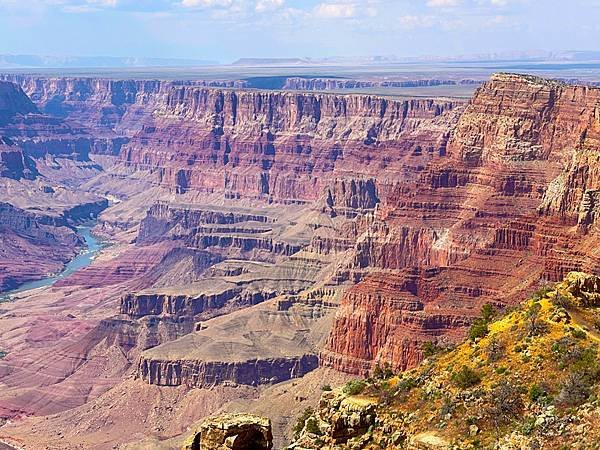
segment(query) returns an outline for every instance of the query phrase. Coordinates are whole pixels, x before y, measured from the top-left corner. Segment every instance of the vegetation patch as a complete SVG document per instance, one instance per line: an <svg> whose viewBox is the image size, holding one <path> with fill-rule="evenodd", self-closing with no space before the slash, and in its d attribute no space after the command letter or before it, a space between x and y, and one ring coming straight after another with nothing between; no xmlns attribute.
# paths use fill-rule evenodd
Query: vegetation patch
<svg viewBox="0 0 600 450"><path fill-rule="evenodd" d="M600 377L600 335L593 326L594 320L600 320L595 306L586 307L593 295L580 286L600 286L600 280L585 284L585 274L571 274L568 279L554 286L547 286L533 293L529 300L500 316L491 305L485 305L468 332L466 342L445 352L431 342L423 344L422 350L427 359L421 366L400 374L393 374L390 367L380 366L368 382L350 381L340 391L345 395L362 395L356 399L366 405L370 401L377 405L376 415L378 423L350 441L358 448L402 448L393 442L405 443L419 436L444 448L476 449L511 448L570 448L575 444L600 442ZM341 445L340 449L353 448Z"/></svg>

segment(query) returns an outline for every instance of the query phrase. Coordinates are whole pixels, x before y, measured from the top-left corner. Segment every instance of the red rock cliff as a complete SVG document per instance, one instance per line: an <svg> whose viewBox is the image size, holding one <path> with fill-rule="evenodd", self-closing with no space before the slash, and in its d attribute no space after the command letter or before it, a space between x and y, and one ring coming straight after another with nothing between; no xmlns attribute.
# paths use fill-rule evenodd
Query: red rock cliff
<svg viewBox="0 0 600 450"><path fill-rule="evenodd" d="M396 101L377 97L354 95L348 96L251 91L227 91L186 87L173 87L151 119L121 152L122 162L134 170L149 171L158 183L181 192L191 190L220 193L228 198L248 197L283 202L315 200L320 197L332 179L346 175L355 177L385 173L396 179L404 170L403 161L416 155L421 159L433 158L445 153L449 124L455 120L457 105L449 101L419 100Z"/></svg>
<svg viewBox="0 0 600 450"><path fill-rule="evenodd" d="M376 362L390 362L400 370L415 365L422 357L421 347L425 341L444 342L461 338L469 321L485 302L504 304L516 301L541 280L559 280L570 269L600 271L600 261L594 249L599 245L597 222L598 210L600 90L588 87L570 86L526 76L500 74L480 88L458 122L443 157L432 159L413 182L409 177L395 187L367 226L357 231L354 268L368 277L345 294L326 348L321 355L322 364L355 373L367 373Z"/></svg>

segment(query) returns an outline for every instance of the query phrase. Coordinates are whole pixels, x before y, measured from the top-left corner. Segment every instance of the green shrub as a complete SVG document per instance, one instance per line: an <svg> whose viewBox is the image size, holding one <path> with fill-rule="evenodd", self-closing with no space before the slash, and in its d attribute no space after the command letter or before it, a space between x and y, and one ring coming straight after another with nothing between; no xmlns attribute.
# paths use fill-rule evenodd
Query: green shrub
<svg viewBox="0 0 600 450"><path fill-rule="evenodd" d="M595 382L600 373L600 364L598 360L597 346L595 344L588 347L583 347L579 341L572 337L564 337L553 343L552 350L559 364L559 368L568 368L574 372L580 372Z"/></svg>
<svg viewBox="0 0 600 450"><path fill-rule="evenodd" d="M507 367L501 366L499 367L497 367L495 371L497 373L495 374L501 375L507 373L508 369Z"/></svg>
<svg viewBox="0 0 600 450"><path fill-rule="evenodd" d="M484 304L481 310L481 317L484 321L489 323L495 316L496 315L496 311L494 307L491 304L487 303L488 304Z"/></svg>
<svg viewBox="0 0 600 450"><path fill-rule="evenodd" d="M587 334L585 331L573 328L572 330L571 328L571 334L577 339L583 340L587 338Z"/></svg>
<svg viewBox="0 0 600 450"><path fill-rule="evenodd" d="M433 343L434 342L428 341L423 344L422 349L423 355L426 359L434 355L440 351L439 347L438 347Z"/></svg>
<svg viewBox="0 0 600 450"><path fill-rule="evenodd" d="M411 377L407 377L405 378L401 378L403 379L398 382L396 389L399 392L408 392L412 389L418 385L417 380Z"/></svg>
<svg viewBox="0 0 600 450"><path fill-rule="evenodd" d="M348 395L357 395L363 392L366 387L366 383L364 381L360 380L352 380L348 382L347 382L343 389L343 392Z"/></svg>
<svg viewBox="0 0 600 450"><path fill-rule="evenodd" d="M528 336L532 337L537 336L545 332L547 328L545 323L539 320L539 314L542 306L538 303L534 303L528 310L526 314L527 320L527 326Z"/></svg>
<svg viewBox="0 0 600 450"><path fill-rule="evenodd" d="M382 368L378 363L375 367L373 371L373 378L375 379L386 380L392 377L393 376L393 372L390 364L386 362Z"/></svg>
<svg viewBox="0 0 600 450"><path fill-rule="evenodd" d="M392 387L388 382L384 382L380 387L379 396L379 405L389 405L392 401L396 392L395 388Z"/></svg>
<svg viewBox="0 0 600 450"><path fill-rule="evenodd" d="M522 427L522 433L527 436L532 434L534 430L535 426L535 422L536 418L530 417L524 423Z"/></svg>
<svg viewBox="0 0 600 450"><path fill-rule="evenodd" d="M294 435L297 439L300 435L300 434L304 428L305 424L308 419L314 415L314 409L311 407L307 407L297 420L297 421L293 429Z"/></svg>
<svg viewBox="0 0 600 450"><path fill-rule="evenodd" d="M485 337L489 332L489 325L493 318L497 314L495 310L491 304L485 304L481 310L480 318L476 319L471 326L469 332L469 336L470 340L474 341L481 338Z"/></svg>
<svg viewBox="0 0 600 450"><path fill-rule="evenodd" d="M440 419L445 420L445 419L448 414L452 414L456 408L456 404L454 400L448 397L445 397L442 406L440 410Z"/></svg>
<svg viewBox="0 0 600 450"><path fill-rule="evenodd" d="M539 385L534 383L529 390L528 396L532 402L538 402L548 397L549 393L549 388L546 384Z"/></svg>
<svg viewBox="0 0 600 450"><path fill-rule="evenodd" d="M556 306L562 308L569 308L571 305L569 298L559 293L557 293L555 297L552 299L552 303Z"/></svg>
<svg viewBox="0 0 600 450"><path fill-rule="evenodd" d="M462 366L460 370L452 375L452 380L456 386L462 389L466 389L474 386L480 383L482 379L481 374L472 369L467 366Z"/></svg>
<svg viewBox="0 0 600 450"><path fill-rule="evenodd" d="M532 298L535 302L537 302L546 297L549 292L552 291L552 287L548 286L544 286L533 293Z"/></svg>
<svg viewBox="0 0 600 450"><path fill-rule="evenodd" d="M307 432L313 434L317 435L321 435L323 434L318 425L318 420L312 415L306 419L305 424L305 428Z"/></svg>
<svg viewBox="0 0 600 450"><path fill-rule="evenodd" d="M487 322L482 319L476 319L469 329L469 338L471 341L475 341L486 336L489 332L488 322Z"/></svg>
<svg viewBox="0 0 600 450"><path fill-rule="evenodd" d="M322 385L321 388L322 391L332 391L332 387L328 384L324 384L326 385Z"/></svg>

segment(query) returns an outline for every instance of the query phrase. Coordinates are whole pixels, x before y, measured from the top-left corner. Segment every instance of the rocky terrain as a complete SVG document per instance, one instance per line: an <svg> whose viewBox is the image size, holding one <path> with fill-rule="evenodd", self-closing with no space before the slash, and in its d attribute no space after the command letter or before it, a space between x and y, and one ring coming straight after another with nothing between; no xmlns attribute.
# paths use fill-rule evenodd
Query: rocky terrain
<svg viewBox="0 0 600 450"><path fill-rule="evenodd" d="M76 192L71 187L57 182L61 176L67 176L59 161L67 161L80 170L99 171L85 166L92 166L88 153L96 147L97 139L79 127L73 127L60 119L41 114L38 109L17 85L0 81L0 193L2 200L0 208L0 224L2 244L0 251L0 290L10 289L26 281L37 279L56 272L77 253L83 244L70 225L99 214L108 204L106 200L92 194ZM49 163L56 174L52 177L42 177L41 160Z"/></svg>
<svg viewBox="0 0 600 450"><path fill-rule="evenodd" d="M387 365L375 371L373 378L348 382L344 387L323 393L317 410L308 410L300 419L296 428L296 441L288 449L343 449L358 448L381 449L450 449L593 448L597 445L600 410L598 403L598 301L600 297L600 278L575 272L568 275L565 280L537 292L521 306L501 316L488 304L478 322L471 327L468 341L451 350L427 345L427 359L417 368L395 376Z"/></svg>
<svg viewBox="0 0 600 450"><path fill-rule="evenodd" d="M348 374L366 376L381 366L396 371L414 368L424 359L428 346L446 348L462 341L486 303L500 309L519 303L543 283L557 281L575 269L598 274L599 134L600 89L560 83L522 75L497 74L478 90L472 100L389 98L367 95L274 91L208 86L193 82L6 76L17 84L5 82L2 130L0 223L5 246L3 290L60 269L83 245L72 226L88 216L98 216L94 233L109 242L91 264L45 288L14 295L0 311L0 413L8 422L0 428L0 439L24 448L105 448L142 441L147 448L179 448L190 425L219 412L272 414L274 445L279 449L289 437L297 414L315 399L321 385L342 381Z"/></svg>
<svg viewBox="0 0 600 450"><path fill-rule="evenodd" d="M268 419L250 415L236 414L238 415L225 415L207 419L197 432L183 448L187 450L203 449L208 450L243 449L270 450L272 447L272 437L271 424Z"/></svg>
<svg viewBox="0 0 600 450"><path fill-rule="evenodd" d="M481 84L481 81L472 79L461 79L457 80L451 79L441 79L429 78L405 80L361 80L351 79L329 78L287 77L282 88L288 90L305 90L312 91L366 88L422 87L449 85L451 86L458 85L474 85Z"/></svg>
<svg viewBox="0 0 600 450"><path fill-rule="evenodd" d="M594 88L566 85L518 75L497 75L479 90L462 115L449 140L445 157L433 160L414 182L409 179L395 186L357 243L356 266L368 268L368 276L349 290L341 303L328 344L322 354L323 364L359 374L367 374L377 362L390 362L396 370L414 366L422 357L420 350L423 341L450 342L463 334L469 322L484 302L511 304L541 280L556 281L572 270L598 270L598 238L593 199L598 188L596 169L598 163L597 114L600 91Z"/></svg>

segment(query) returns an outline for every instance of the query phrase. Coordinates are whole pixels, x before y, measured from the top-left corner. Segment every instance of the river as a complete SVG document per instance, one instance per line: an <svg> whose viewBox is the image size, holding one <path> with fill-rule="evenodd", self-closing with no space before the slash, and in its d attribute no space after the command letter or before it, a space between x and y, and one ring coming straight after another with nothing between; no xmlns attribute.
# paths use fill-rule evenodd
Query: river
<svg viewBox="0 0 600 450"><path fill-rule="evenodd" d="M27 291L52 285L58 280L66 277L76 271L91 264L96 254L103 248L103 244L91 234L91 230L96 224L96 220L83 225L76 227L77 233L85 242L86 246L76 257L71 260L59 274L38 280L28 282L24 283L17 288L13 290L0 294L0 301L9 299L12 295L22 293Z"/></svg>

